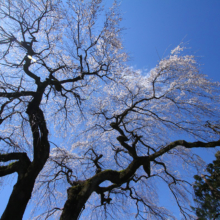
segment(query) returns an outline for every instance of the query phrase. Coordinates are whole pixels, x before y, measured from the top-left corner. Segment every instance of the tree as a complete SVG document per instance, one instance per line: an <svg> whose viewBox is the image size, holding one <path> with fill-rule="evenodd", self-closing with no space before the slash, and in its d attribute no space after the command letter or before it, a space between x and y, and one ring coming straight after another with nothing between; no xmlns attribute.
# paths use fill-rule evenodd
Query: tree
<svg viewBox="0 0 220 220"><path fill-rule="evenodd" d="M206 171L208 172L208 175L195 175L194 177L196 181L194 186L195 196L196 197L194 201L199 205L196 208L192 208L196 211L196 213L199 218L197 219L217 219L218 216L220 216L220 151L218 151L215 156L216 156L216 160L212 161L214 162L209 164L208 163Z"/></svg>
<svg viewBox="0 0 220 220"><path fill-rule="evenodd" d="M176 172L180 161L185 165L198 169L202 167L202 161L189 150L193 148L213 148L220 145L219 134L212 128L219 120L219 83L212 82L198 72L198 65L194 56L183 54L184 45L180 45L173 50L169 56L161 60L156 67L147 74L126 65L127 54L123 52L121 40L120 15L117 2L113 3L112 7L106 11L101 0L69 0L65 1L53 0L19 0L15 1L5 0L0 2L0 18L2 22L0 27L1 59L0 91L1 103L1 133L0 176L4 177L14 173L18 173L18 178L1 219L21 219L30 199L36 202L36 207L43 203L44 212L35 219L59 218L63 220L78 219L84 209L90 210L91 218L99 219L112 218L119 213L129 213L130 208L136 205L136 214L130 215L134 218L162 219L174 218L168 210L158 206L155 182L163 181L172 193L185 219L192 218L186 202L190 184L184 178L184 172L180 175ZM177 139L187 133L194 142Z"/></svg>

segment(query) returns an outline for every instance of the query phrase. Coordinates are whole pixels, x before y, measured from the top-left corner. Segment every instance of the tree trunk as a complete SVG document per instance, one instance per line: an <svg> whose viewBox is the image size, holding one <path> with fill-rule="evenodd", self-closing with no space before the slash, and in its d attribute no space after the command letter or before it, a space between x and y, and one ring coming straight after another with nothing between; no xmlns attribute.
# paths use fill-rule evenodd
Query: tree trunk
<svg viewBox="0 0 220 220"><path fill-rule="evenodd" d="M91 195L94 190L90 181L88 180L84 182L83 183L72 187L67 190L68 198L64 206L63 211L61 215L60 220L75 220L79 219L81 213L85 207L85 205L87 201Z"/></svg>
<svg viewBox="0 0 220 220"><path fill-rule="evenodd" d="M30 111L30 103L28 109L29 118L29 122L30 122L33 135L34 154L34 158L33 162L27 161L27 158L20 158L17 170L18 174L18 178L17 182L14 186L13 190L8 203L4 212L0 220L22 220L23 215L25 211L27 205L31 197L32 192L34 187L35 181L38 175L43 168L46 162L49 157L50 145L48 139L48 132L46 124L42 110L38 107L35 106L34 111ZM33 106L33 101L31 103Z"/></svg>
<svg viewBox="0 0 220 220"><path fill-rule="evenodd" d="M14 184L13 190L6 208L1 218L1 220L21 220L25 211L27 204L30 198L31 198L31 194L34 186L35 180L35 178L25 177L20 180L19 179L15 185Z"/></svg>

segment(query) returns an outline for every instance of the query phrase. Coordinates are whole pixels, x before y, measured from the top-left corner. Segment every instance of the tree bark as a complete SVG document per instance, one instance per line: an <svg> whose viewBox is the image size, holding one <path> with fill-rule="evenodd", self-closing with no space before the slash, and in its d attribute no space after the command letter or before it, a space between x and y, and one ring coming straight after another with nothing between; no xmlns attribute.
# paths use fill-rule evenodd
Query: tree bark
<svg viewBox="0 0 220 220"><path fill-rule="evenodd" d="M30 174L28 174L28 175L20 180L19 179L15 185L14 184L13 190L6 208L1 218L1 220L21 220L25 211L26 207L28 202L31 197L31 194L34 186L35 180L35 178Z"/></svg>
<svg viewBox="0 0 220 220"><path fill-rule="evenodd" d="M29 124L30 122L33 138L33 144L34 158L32 163L28 157L19 158L19 162L16 171L18 174L18 179L16 184L14 185L13 190L8 203L4 212L0 220L22 220L23 215L25 211L27 205L31 197L32 192L34 187L35 181L38 175L43 168L49 156L50 145L48 139L48 132L46 124L42 110L39 107L39 101L38 104L34 98L29 104L27 111L27 113L29 116Z"/></svg>
<svg viewBox="0 0 220 220"><path fill-rule="evenodd" d="M132 161L125 170L120 171L108 170L102 171L86 181L80 182L76 185L71 187L67 190L68 198L64 206L63 211L61 215L60 220L78 220L80 216L80 215L84 208L87 201L93 192L98 192L99 186L99 184L107 180L111 181L114 185L114 187L112 184L112 188L115 188L116 186L126 182L131 178L138 168L142 165L145 160L145 158L139 158Z"/></svg>
<svg viewBox="0 0 220 220"><path fill-rule="evenodd" d="M14 185L13 190L10 196L9 201L3 214L1 218L1 220L22 220L23 215L25 211L27 205L31 197L32 192L34 187L35 181L38 175L42 169L46 161L49 156L49 149L48 152L44 152L44 155L42 155L41 161L37 162L33 161L26 169L23 166L19 172L18 170L18 179L16 184Z"/></svg>
<svg viewBox="0 0 220 220"><path fill-rule="evenodd" d="M83 183L76 186L71 187L67 190L68 198L64 206L63 211L61 215L60 220L77 220L80 216L80 215L84 208L87 201L91 195L94 190L92 186L92 183L88 180Z"/></svg>

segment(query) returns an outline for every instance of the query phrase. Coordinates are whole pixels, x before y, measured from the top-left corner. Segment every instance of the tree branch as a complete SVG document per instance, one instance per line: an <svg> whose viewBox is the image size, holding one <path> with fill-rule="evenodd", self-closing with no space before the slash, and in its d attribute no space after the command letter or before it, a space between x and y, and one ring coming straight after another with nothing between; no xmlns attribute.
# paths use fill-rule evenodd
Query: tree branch
<svg viewBox="0 0 220 220"><path fill-rule="evenodd" d="M1 177L11 174L15 172L18 172L19 166L20 163L18 162L14 162L6 166L0 166L0 177Z"/></svg>
<svg viewBox="0 0 220 220"><path fill-rule="evenodd" d="M26 153L22 153L16 152L15 153L1 154L0 155L0 161L2 162L6 162L12 160L21 160L23 159L28 160L30 161Z"/></svg>
<svg viewBox="0 0 220 220"><path fill-rule="evenodd" d="M205 148L213 148L217 146L220 146L220 140L211 142L207 142L207 143L199 141L195 142L188 142L184 140L177 140L167 145L167 146L153 154L149 156L149 158L151 161L160 156L173 149L178 146L184 146L186 148L200 148L198 147Z"/></svg>
<svg viewBox="0 0 220 220"><path fill-rule="evenodd" d="M0 97L11 98L18 98L24 96L33 96L37 93L30 91L24 91L20 92L13 92L15 93L6 92L2 93L4 92L0 92Z"/></svg>

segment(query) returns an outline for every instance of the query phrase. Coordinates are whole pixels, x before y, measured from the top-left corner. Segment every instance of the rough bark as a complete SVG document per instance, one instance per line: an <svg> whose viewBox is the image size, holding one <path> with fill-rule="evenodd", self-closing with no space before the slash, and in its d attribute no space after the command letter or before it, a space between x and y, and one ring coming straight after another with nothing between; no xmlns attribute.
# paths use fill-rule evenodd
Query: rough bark
<svg viewBox="0 0 220 220"><path fill-rule="evenodd" d="M77 185L72 187L67 190L68 198L64 206L64 208L62 214L60 218L62 220L77 220L83 210L85 206L86 201L88 200L93 191L93 188L90 181L87 181L82 184Z"/></svg>
<svg viewBox="0 0 220 220"><path fill-rule="evenodd" d="M106 192L118 187L124 183L126 183L130 181L137 170L140 166L144 166L145 170L150 170L150 161L155 161L155 159L159 157L163 154L180 145L187 148L206 147L204 148L218 146L220 142L216 141L207 143L201 142L194 142L190 143L183 140L180 140L173 142L168 145L162 149L156 152L149 156L136 157L136 154L134 159L125 170L120 171L108 170L103 171L97 174L91 178L85 181L79 182L75 185L71 187L67 190L68 198L65 204L61 215L60 220L78 220L84 208L87 201L94 191L102 196L104 192ZM113 184L107 187L99 187L99 184L107 180L111 181ZM150 172L147 172L149 178L151 176ZM163 165L166 167L163 163L159 163Z"/></svg>
<svg viewBox="0 0 220 220"><path fill-rule="evenodd" d="M6 208L1 218L1 220L7 220L11 219L16 220L21 220L25 211L26 207L28 202L31 197L31 195L34 185L36 177L36 173L35 175L33 175L33 171L30 171L24 175L26 176L16 182L15 186L14 184L13 190Z"/></svg>
<svg viewBox="0 0 220 220"><path fill-rule="evenodd" d="M26 112L29 116L29 122L31 127L33 138L34 158L32 163L27 156L14 159L19 159L17 166L14 171L18 173L18 178L17 182L14 186L13 190L6 208L0 220L7 220L11 219L16 220L21 220L25 211L27 205L31 197L31 194L34 187L35 181L38 175L44 166L49 156L49 152L50 146L48 140L48 132L46 124L42 110L39 107L42 95L43 94L38 94L29 104Z"/></svg>
<svg viewBox="0 0 220 220"><path fill-rule="evenodd" d="M80 215L84 208L87 201L93 192L96 192L100 194L102 192L106 191L110 188L114 188L128 181L133 175L137 169L141 166L144 161L144 158L139 158L139 160L133 160L130 164L126 169L121 171L107 170L101 172L97 174L91 178L85 181L77 183L79 184L71 187L67 190L68 198L64 206L63 211L61 215L60 220L77 220L80 216ZM101 189L98 185L106 180L108 180L112 182L114 184L109 187Z"/></svg>

